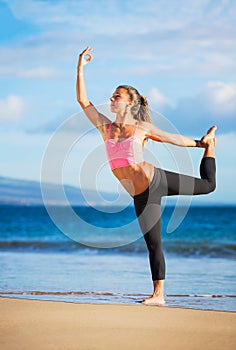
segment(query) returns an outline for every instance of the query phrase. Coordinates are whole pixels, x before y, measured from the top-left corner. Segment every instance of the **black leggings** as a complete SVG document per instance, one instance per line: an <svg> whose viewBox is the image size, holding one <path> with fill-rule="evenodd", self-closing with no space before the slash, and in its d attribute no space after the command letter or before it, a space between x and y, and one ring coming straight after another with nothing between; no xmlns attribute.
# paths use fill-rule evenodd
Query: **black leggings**
<svg viewBox="0 0 236 350"><path fill-rule="evenodd" d="M206 157L202 159L200 166L200 172L201 178L196 178L189 176L163 170L158 168L154 168L154 176L148 188L140 194L134 196L134 202L136 214L138 218L139 224L144 236L149 253L150 266L152 275L152 280L161 280L165 279L165 261L162 249L161 234L161 224L160 220L161 210L161 199L163 196L180 195L193 195L206 194L212 192L216 188L215 179L215 159L211 157Z"/></svg>

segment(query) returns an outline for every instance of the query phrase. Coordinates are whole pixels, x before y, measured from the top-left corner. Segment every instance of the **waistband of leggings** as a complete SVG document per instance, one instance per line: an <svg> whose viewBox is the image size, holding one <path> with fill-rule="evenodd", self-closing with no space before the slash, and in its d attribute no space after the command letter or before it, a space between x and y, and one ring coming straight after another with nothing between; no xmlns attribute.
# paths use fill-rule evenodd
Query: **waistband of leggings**
<svg viewBox="0 0 236 350"><path fill-rule="evenodd" d="M133 196L134 199L142 198L141 197L146 195L150 192L152 188L155 184L156 180L158 176L158 174L157 176L158 171L156 167L154 167L154 174L152 179L148 187L142 192L138 194Z"/></svg>

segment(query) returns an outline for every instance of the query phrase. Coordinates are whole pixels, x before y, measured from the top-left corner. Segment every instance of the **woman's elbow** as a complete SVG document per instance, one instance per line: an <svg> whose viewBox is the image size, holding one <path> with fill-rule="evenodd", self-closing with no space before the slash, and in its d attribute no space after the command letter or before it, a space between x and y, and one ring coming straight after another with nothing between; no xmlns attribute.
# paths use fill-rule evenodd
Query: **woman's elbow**
<svg viewBox="0 0 236 350"><path fill-rule="evenodd" d="M80 105L81 103L82 105L83 101L78 95L77 97L77 101Z"/></svg>
<svg viewBox="0 0 236 350"><path fill-rule="evenodd" d="M77 99L78 104L79 103L83 103L84 99L82 95L77 91L76 95Z"/></svg>
<svg viewBox="0 0 236 350"><path fill-rule="evenodd" d="M80 105L82 109L84 109L90 105L90 102L87 100L81 99L77 97L77 101Z"/></svg>

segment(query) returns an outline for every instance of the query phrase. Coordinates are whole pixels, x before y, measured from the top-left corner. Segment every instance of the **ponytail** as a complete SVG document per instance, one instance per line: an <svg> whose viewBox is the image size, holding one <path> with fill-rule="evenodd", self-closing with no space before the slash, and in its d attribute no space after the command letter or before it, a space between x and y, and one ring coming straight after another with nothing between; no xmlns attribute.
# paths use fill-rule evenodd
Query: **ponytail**
<svg viewBox="0 0 236 350"><path fill-rule="evenodd" d="M145 97L141 95L140 98L140 102L141 102L137 117L138 120L145 121L150 123L152 122L150 117L149 110L148 102L146 98L147 97Z"/></svg>
<svg viewBox="0 0 236 350"><path fill-rule="evenodd" d="M140 98L141 102L141 106L146 106L144 107L148 106L148 103L146 97L141 95Z"/></svg>

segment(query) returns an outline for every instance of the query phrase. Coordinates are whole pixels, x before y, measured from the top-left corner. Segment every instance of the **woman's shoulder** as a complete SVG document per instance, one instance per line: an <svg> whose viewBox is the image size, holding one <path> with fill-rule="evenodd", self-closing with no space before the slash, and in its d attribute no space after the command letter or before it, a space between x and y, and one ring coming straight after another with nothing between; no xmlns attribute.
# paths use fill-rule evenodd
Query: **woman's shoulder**
<svg viewBox="0 0 236 350"><path fill-rule="evenodd" d="M151 123L146 121L138 121L138 124L139 128L144 130L147 131L151 130L153 128L154 124Z"/></svg>

